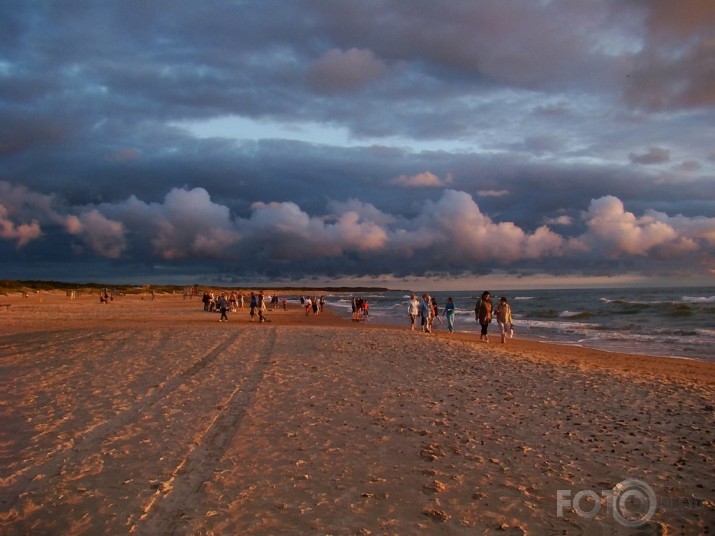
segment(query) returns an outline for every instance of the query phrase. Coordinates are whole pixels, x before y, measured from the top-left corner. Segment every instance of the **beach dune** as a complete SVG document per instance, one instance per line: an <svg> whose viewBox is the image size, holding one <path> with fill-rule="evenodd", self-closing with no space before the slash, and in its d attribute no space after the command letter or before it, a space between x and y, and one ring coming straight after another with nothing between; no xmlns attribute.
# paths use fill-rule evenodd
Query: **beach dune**
<svg viewBox="0 0 715 536"><path fill-rule="evenodd" d="M173 295L121 297L102 305L94 295L69 300L64 294L46 293L6 297L11 306L0 310L0 408L3 425L0 431L0 522L5 534L633 534L627 522L641 522L640 534L706 534L715 527L715 406L715 365L694 361L630 356L515 340L506 345L481 344L469 336L434 336L406 330L353 323L331 315L305 316L299 308L268 312L269 323L250 322L247 310L230 314L228 323L202 310L200 302ZM648 486L631 491L630 499L646 499L614 514L610 507L627 503L614 486L630 479Z"/></svg>

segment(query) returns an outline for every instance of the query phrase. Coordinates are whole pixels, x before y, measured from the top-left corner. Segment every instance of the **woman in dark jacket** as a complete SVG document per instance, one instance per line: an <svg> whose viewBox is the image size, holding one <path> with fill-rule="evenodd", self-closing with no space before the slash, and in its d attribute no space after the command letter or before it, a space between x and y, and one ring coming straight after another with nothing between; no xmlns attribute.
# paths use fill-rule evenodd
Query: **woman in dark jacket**
<svg viewBox="0 0 715 536"><path fill-rule="evenodd" d="M480 340L484 342L489 342L488 335L488 328L492 318L492 305L489 291L484 291L481 298L477 303L475 309L475 318L481 327L481 331Z"/></svg>

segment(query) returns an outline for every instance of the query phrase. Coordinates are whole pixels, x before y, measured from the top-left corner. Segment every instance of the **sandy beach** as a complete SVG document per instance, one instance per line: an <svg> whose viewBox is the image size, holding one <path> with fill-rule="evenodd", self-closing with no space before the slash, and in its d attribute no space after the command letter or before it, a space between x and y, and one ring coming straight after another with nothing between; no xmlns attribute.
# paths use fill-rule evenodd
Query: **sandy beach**
<svg viewBox="0 0 715 536"><path fill-rule="evenodd" d="M0 459L0 525L3 534L178 534L182 535L321 534L497 534L711 534L715 532L715 363L625 355L515 339L504 345L479 343L478 336L423 333L353 322L331 315L307 316L298 308L268 312L269 323L249 322L248 310L229 314L229 322L218 322L219 314L203 312L200 300L173 295L117 297L111 304L100 304L97 295L82 294L72 301L62 291L0 297ZM646 485L626 494L613 486L634 479ZM626 524L644 521L637 529Z"/></svg>

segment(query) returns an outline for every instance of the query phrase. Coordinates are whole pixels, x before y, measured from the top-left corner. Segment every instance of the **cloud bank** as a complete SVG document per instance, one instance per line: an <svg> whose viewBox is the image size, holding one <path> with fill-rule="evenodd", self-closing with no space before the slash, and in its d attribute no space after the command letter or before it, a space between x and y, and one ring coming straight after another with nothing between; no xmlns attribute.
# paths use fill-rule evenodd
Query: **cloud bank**
<svg viewBox="0 0 715 536"><path fill-rule="evenodd" d="M356 199L327 203L323 214L311 216L294 202L253 202L245 218L216 202L204 188L173 188L161 201L148 203L133 196L116 203L102 203L92 206L61 206L55 202L33 204L41 195L0 181L0 187L28 208L11 216L0 206L2 238L14 243L16 248L32 247L33 242L44 248L53 247L46 242L67 242L74 255L132 261L147 256L158 261L202 260L229 263L239 272L275 272L284 269L305 278L325 263L341 274L358 273L379 276L386 265L402 267L394 271L402 276L418 275L436 269L445 274L460 274L470 270L487 273L494 267L506 269L514 265L536 268L556 262L577 267L584 273L599 273L605 263L618 259L635 260L650 256L678 266L687 253L688 259L707 263L715 253L715 218L692 218L649 210L640 216L626 210L622 201L612 195L591 200L576 223L558 218L559 232L545 224L529 231L510 221L500 221L484 213L470 193L445 188L432 200L426 200L412 218L383 212L372 205ZM563 228L572 227L567 235Z"/></svg>
<svg viewBox="0 0 715 536"><path fill-rule="evenodd" d="M715 76L715 3L704 0L634 2L573 0L542 2L500 1L326 2L268 0L251 4L206 0L200 8L191 3L129 1L84 5L16 2L0 9L0 277L70 278L176 277L251 279L468 278L496 272L523 279L533 274L606 277L626 273L677 283L712 282L715 205Z"/></svg>

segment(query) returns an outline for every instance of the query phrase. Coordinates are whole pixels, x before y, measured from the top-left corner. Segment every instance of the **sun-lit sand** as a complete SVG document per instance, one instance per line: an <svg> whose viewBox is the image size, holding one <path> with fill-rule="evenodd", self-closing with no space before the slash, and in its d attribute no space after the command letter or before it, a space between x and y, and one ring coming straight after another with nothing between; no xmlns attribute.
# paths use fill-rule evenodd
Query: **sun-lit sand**
<svg viewBox="0 0 715 536"><path fill-rule="evenodd" d="M638 534L706 534L715 531L715 363L629 356L513 339L506 345L480 343L475 336L422 333L352 322L335 316L305 316L301 310L269 311L270 323L250 323L247 310L229 314L229 322L218 322L219 314L203 312L200 300L173 295L117 297L111 304L100 304L96 294L71 300L62 291L0 297L0 325L0 383L0 527L2 534L204 534L227 535L274 534L634 534L610 508L601 493L628 479L639 479L651 488L658 506Z"/></svg>

